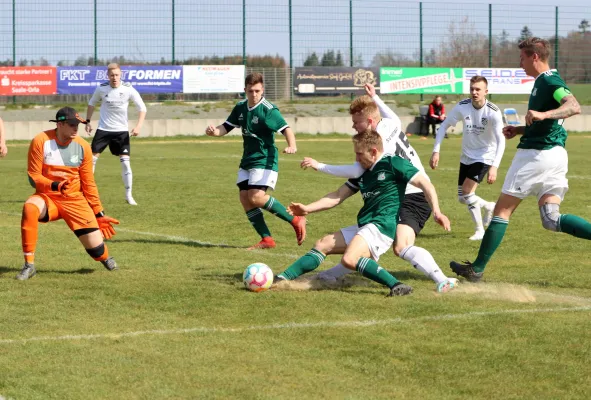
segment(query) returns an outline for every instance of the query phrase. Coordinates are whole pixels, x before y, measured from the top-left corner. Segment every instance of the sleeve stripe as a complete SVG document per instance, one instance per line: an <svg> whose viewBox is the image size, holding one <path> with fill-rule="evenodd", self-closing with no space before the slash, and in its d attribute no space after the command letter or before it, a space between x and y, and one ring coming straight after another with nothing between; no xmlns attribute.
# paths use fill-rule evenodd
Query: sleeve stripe
<svg viewBox="0 0 591 400"><path fill-rule="evenodd" d="M283 133L282 131L288 127L290 126L287 124L282 127L278 129L277 128L277 132Z"/></svg>
<svg viewBox="0 0 591 400"><path fill-rule="evenodd" d="M235 128L240 128L240 126L238 125L233 124L228 121L223 122Z"/></svg>
<svg viewBox="0 0 591 400"><path fill-rule="evenodd" d="M359 187L353 184L351 181L348 181L344 183L351 189L351 190L355 192L359 191Z"/></svg>

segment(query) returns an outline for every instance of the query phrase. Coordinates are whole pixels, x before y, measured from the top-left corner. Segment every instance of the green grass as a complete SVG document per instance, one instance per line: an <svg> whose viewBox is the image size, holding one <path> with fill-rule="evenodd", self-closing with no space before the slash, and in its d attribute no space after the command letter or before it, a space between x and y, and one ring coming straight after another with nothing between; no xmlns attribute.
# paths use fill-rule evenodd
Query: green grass
<svg viewBox="0 0 591 400"><path fill-rule="evenodd" d="M23 283L13 279L22 264L19 223L22 203L32 192L26 178L26 143L10 144L8 157L0 160L4 184L0 201L0 322L0 396L17 399L49 399L239 398L244 399L310 398L365 399L586 399L590 398L591 264L588 242L543 230L534 199L527 199L512 217L505 239L487 269L483 285L462 284L457 291L444 295L434 294L434 284L390 252L379 262L416 290L411 296L385 299L386 289L356 277L347 279L351 286L335 290L269 291L257 294L242 289L241 271L251 262L265 262L277 273L311 248L317 238L353 223L361 200L356 196L335 209L310 216L306 243L298 248L291 226L266 213L266 219L279 246L274 250L251 252L244 250L258 239L239 204L235 181L242 139L183 138L133 139L134 196L140 205L133 208L124 203L119 160L105 152L97 164L96 176L106 213L121 220L116 237L108 243L110 253L117 259L121 270L110 273L90 258L62 221L41 226L36 256L37 276ZM446 274L449 260L473 259L479 246L467 240L473 229L467 209L456 201L456 185L461 139L445 140L439 170L428 172L439 193L442 209L452 220L452 232L446 233L430 220L416 244L429 250ZM354 157L349 137L299 135L298 155L280 155L280 179L274 196L286 206L290 201L309 202L337 188L343 180L299 169L299 160L306 155L337 163L348 163ZM570 188L561 210L591 219L588 159L591 141L586 135L573 135L568 139ZM497 197L517 143L510 140L497 183L479 188L478 195L490 201ZM425 165L428 161L433 141L411 138ZM320 268L328 268L339 260L333 255Z"/></svg>

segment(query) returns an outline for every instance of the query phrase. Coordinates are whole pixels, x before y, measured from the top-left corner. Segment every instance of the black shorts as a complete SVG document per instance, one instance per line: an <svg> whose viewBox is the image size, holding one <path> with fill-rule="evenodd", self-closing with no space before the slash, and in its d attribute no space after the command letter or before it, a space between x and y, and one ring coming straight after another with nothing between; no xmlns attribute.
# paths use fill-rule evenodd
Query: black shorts
<svg viewBox="0 0 591 400"><path fill-rule="evenodd" d="M400 207L398 219L398 224L402 224L410 226L414 231L416 235L418 235L430 217L432 211L423 192L419 193L414 193L406 195Z"/></svg>
<svg viewBox="0 0 591 400"><path fill-rule="evenodd" d="M120 131L114 132L97 129L92 141L91 146L93 154L102 153L107 146L108 145L112 155L118 156L123 155L130 155L130 136L128 131Z"/></svg>
<svg viewBox="0 0 591 400"><path fill-rule="evenodd" d="M458 180L458 186L462 186L465 180L466 179L470 179L480 184L490 169L490 165L485 164L481 162L477 162L472 164L467 165L467 164L460 163L459 175Z"/></svg>

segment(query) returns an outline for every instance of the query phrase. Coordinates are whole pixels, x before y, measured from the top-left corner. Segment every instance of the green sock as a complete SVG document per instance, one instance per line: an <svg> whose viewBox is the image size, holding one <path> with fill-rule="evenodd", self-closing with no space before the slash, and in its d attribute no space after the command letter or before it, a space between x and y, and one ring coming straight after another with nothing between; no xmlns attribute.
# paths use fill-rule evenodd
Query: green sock
<svg viewBox="0 0 591 400"><path fill-rule="evenodd" d="M502 241L508 225L509 221L495 216L492 220L484 235L479 251L477 259L474 261L473 266L474 271L478 273L483 272L488 262Z"/></svg>
<svg viewBox="0 0 591 400"><path fill-rule="evenodd" d="M288 213L286 208L277 200L271 196L264 206L265 209L283 220L291 223L294 217Z"/></svg>
<svg viewBox="0 0 591 400"><path fill-rule="evenodd" d="M357 271L361 273L363 276L383 285L388 286L386 287L391 288L399 281L387 271L381 267L380 267L378 263L372 259L363 257L361 257L356 265Z"/></svg>
<svg viewBox="0 0 591 400"><path fill-rule="evenodd" d="M579 238L591 240L591 223L578 216L569 214L564 214L560 216L559 224L561 232L563 232Z"/></svg>
<svg viewBox="0 0 591 400"><path fill-rule="evenodd" d="M260 208L255 208L246 212L247 217L251 224L259 235L263 238L271 235L270 231L265 222L263 213Z"/></svg>
<svg viewBox="0 0 591 400"><path fill-rule="evenodd" d="M310 272L316 269L325 259L326 255L317 250L313 248L307 253L303 256L297 260L284 271L278 275L283 277L288 280L292 280L296 278L305 273Z"/></svg>

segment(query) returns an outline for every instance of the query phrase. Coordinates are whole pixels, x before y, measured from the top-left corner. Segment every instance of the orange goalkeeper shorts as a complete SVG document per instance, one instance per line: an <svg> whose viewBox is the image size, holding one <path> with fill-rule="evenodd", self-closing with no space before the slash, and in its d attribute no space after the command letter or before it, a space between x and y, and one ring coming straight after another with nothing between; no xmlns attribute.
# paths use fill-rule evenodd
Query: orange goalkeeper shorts
<svg viewBox="0 0 591 400"><path fill-rule="evenodd" d="M71 197L67 197L56 199L55 197L44 194L35 194L43 199L47 207L47 215L42 222L48 222L63 219L72 231L80 229L95 228L99 228L95 215L85 197L81 196Z"/></svg>

